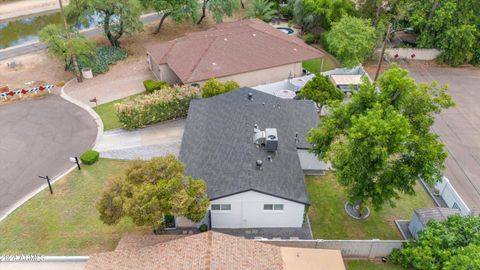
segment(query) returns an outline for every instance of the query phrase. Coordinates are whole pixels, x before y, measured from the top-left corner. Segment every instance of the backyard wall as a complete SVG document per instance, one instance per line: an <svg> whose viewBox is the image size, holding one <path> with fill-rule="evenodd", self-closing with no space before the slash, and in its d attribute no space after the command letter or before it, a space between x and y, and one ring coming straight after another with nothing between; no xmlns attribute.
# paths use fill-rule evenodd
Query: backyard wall
<svg viewBox="0 0 480 270"><path fill-rule="evenodd" d="M352 258L371 259L383 257L387 257L391 253L394 248L401 248L405 240L256 240L264 243L284 247L308 248L323 249L340 249L344 258Z"/></svg>
<svg viewBox="0 0 480 270"><path fill-rule="evenodd" d="M460 210L462 215L467 215L471 214L471 210L470 209L459 195L446 177L443 177L443 181L436 184L435 187L440 193L439 195L441 196L449 208L453 208L458 209Z"/></svg>
<svg viewBox="0 0 480 270"><path fill-rule="evenodd" d="M390 59L394 59L396 54L398 54L398 59L399 59L422 60L432 60L436 59L441 52L442 51L440 51L436 49L431 49L409 48L389 48L391 49L386 49L385 53ZM412 53L416 56L412 59L412 58Z"/></svg>

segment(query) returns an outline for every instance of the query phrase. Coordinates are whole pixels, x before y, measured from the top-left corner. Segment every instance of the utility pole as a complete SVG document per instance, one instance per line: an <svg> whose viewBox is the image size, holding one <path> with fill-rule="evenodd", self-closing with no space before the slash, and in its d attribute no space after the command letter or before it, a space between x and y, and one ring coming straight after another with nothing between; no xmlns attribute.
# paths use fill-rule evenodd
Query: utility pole
<svg viewBox="0 0 480 270"><path fill-rule="evenodd" d="M75 54L74 49L71 43L70 42L70 33L65 15L63 5L62 0L59 0L59 3L61 12L63 19L66 32L67 42L69 47L71 58L72 56L74 67L75 73L78 82L82 82L83 81L78 64L77 58Z"/></svg>
<svg viewBox="0 0 480 270"><path fill-rule="evenodd" d="M383 44L380 57L377 68L375 76L374 81L376 81L379 75L380 70L383 62L384 55L387 45L388 38L390 34L391 28L391 24L389 24L387 28L386 35Z"/></svg>

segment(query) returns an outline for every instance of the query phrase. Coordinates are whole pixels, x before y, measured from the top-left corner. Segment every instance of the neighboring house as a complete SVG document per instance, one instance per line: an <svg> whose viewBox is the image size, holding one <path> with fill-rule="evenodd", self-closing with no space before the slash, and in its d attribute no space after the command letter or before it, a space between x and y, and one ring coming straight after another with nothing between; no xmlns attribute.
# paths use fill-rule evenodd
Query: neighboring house
<svg viewBox="0 0 480 270"><path fill-rule="evenodd" d="M418 233L425 228L425 227L430 220L441 221L447 220L448 216L459 214L458 215L462 213L457 209L446 208L438 207L433 208L427 208L415 209L409 224L408 227L410 232L415 239L419 238L418 237Z"/></svg>
<svg viewBox="0 0 480 270"><path fill-rule="evenodd" d="M310 161L316 158L306 151L311 146L305 139L310 129L316 126L319 118L313 101L283 99L249 88L241 88L227 93L206 99L192 100L190 106L179 157L186 165L186 174L206 181L208 195L210 199L210 223L212 228L270 228L281 227L298 228L302 226L309 201L304 181L304 170L300 163L299 150L302 156L311 155ZM318 160L316 164L308 163L308 173L321 174L326 166Z"/></svg>
<svg viewBox="0 0 480 270"><path fill-rule="evenodd" d="M300 39L294 36L290 36L262 21L257 19L249 19L240 21L220 24L207 31L190 33L183 37L168 42L151 44L146 46L149 66L159 81L163 80L171 84L190 84L195 83L200 84L211 78L217 78L222 81L233 80L237 82L242 86L251 86L273 82L302 75L302 61L320 58L324 55L319 51L307 45Z"/></svg>
<svg viewBox="0 0 480 270"><path fill-rule="evenodd" d="M90 255L85 270L100 270L113 269L117 270L130 269L153 269L176 270L205 269L280 270L311 270L316 269L345 270L341 252L337 250L313 249L280 247L210 231L191 236L153 235L138 235L124 236L120 241L115 251L95 254Z"/></svg>
<svg viewBox="0 0 480 270"><path fill-rule="evenodd" d="M332 83L338 88L344 92L351 92L353 87L353 91L358 91L359 86L362 82L362 79L365 75L369 81L373 82L362 66L361 65L350 69L344 68L338 68L331 70L323 72L321 74L329 77Z"/></svg>

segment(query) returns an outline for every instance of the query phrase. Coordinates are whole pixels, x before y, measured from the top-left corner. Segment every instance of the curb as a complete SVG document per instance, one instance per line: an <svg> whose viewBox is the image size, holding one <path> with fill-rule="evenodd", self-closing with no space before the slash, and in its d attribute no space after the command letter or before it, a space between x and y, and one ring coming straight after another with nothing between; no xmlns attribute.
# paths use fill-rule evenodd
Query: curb
<svg viewBox="0 0 480 270"><path fill-rule="evenodd" d="M90 107L71 97L67 94L66 94L64 90L66 86L76 79L74 78L73 78L64 85L61 89L60 97L61 97L66 100L73 104L78 106L88 112L92 117L96 123L97 125L97 136L94 145L90 148L95 148L99 143L103 137L104 127L103 123L99 115Z"/></svg>
<svg viewBox="0 0 480 270"><path fill-rule="evenodd" d="M76 79L74 78L66 83L61 89L60 97L77 106L87 111L92 117L95 121L97 125L97 135L94 143L92 149L97 146L102 138L103 134L103 129L104 127L100 117L93 109L86 105L76 100L69 96L64 92L64 88L71 82ZM18 208L30 199L48 187L46 183L41 186L28 194L22 198L18 201L3 214L0 218L0 222L2 221ZM70 168L63 173L59 175L52 177L51 184L53 184L60 179L64 177L72 171L78 167L76 165L72 165Z"/></svg>

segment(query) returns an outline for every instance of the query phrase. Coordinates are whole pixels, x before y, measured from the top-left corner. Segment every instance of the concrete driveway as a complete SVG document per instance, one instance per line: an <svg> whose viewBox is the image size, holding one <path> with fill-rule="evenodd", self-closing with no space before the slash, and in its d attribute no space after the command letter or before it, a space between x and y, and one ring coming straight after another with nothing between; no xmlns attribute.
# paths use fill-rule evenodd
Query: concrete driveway
<svg viewBox="0 0 480 270"><path fill-rule="evenodd" d="M415 64L407 67L411 71L411 75L419 82L430 82L435 80L442 84L449 84L449 93L453 98L456 103L456 107L447 110L437 117L434 127L434 131L441 136L441 140L445 143L449 156L446 162L447 168L445 174L467 205L471 208L480 211L480 69L476 68L439 68L429 67L419 64Z"/></svg>
<svg viewBox="0 0 480 270"><path fill-rule="evenodd" d="M90 115L81 108L66 101L56 95L51 95L42 99L26 101L0 106L0 218L17 202L41 186L45 181L37 177L47 175L52 178L63 173L73 165L68 158L72 156L77 156L92 147L96 138L97 130L96 124Z"/></svg>

